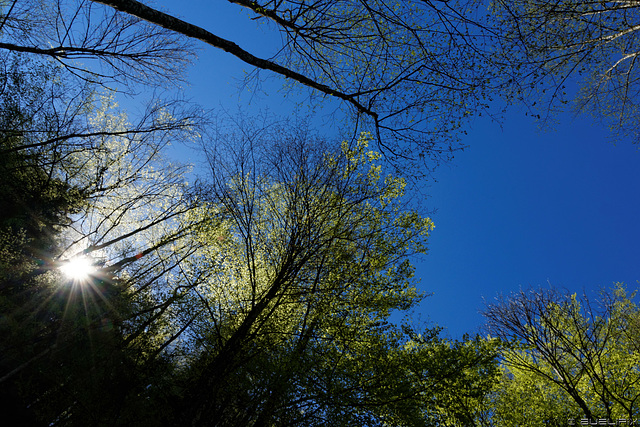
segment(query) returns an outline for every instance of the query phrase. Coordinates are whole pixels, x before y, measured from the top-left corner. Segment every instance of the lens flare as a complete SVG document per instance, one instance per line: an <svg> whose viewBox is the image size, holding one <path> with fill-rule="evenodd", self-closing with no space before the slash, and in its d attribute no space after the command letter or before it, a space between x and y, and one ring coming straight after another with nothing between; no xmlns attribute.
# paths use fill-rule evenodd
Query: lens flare
<svg viewBox="0 0 640 427"><path fill-rule="evenodd" d="M85 257L75 257L68 260L66 260L60 268L63 274L69 278L77 282L80 282L88 280L90 276L94 274L96 269L93 265L93 261L89 258Z"/></svg>

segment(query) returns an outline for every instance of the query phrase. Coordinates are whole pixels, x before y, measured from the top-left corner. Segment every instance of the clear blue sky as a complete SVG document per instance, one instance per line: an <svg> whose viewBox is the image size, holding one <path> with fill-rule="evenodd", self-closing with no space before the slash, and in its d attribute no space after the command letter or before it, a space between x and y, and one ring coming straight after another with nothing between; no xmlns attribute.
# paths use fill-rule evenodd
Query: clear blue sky
<svg viewBox="0 0 640 427"><path fill-rule="evenodd" d="M609 132L601 127L591 126L588 118L573 119L568 115L562 117L564 122L553 131L540 132L532 121L516 111L508 115L503 130L491 123L479 122L472 127L465 142L471 147L458 155L450 167L442 167L436 173L437 182L429 188L430 203L437 211L433 218L436 224L430 246L430 253L418 268L424 288L436 293L424 305L424 311L431 314L431 320L449 328L453 337L472 330L483 320L476 312L483 307L483 297L490 301L500 292L508 293L530 285L561 286L573 292L590 291L621 281L635 287L640 277L640 151L629 143L614 145L608 142Z"/></svg>
<svg viewBox="0 0 640 427"><path fill-rule="evenodd" d="M499 292L508 293L530 285L560 286L576 292L589 291L621 281L634 288L640 278L640 151L629 143L610 144L608 130L592 125L589 117L558 116L560 124L552 131L538 131L536 122L514 108L506 117L503 128L487 120L476 119L463 142L470 148L459 153L450 165L440 167L433 176L438 180L424 190L429 208L437 210L433 216L436 226L431 239L429 255L415 264L424 290L435 294L423 303L419 312L421 319L447 328L446 334L456 338L467 332L475 332L483 321L478 312L483 306L483 297L490 302ZM278 90L282 84L278 77L262 85L267 95L238 94L237 82L250 68L228 54L204 45L198 45L201 49L198 61L189 72L190 87L186 89L187 96L207 108L224 108L235 114L239 106L250 113L266 107L276 114L291 115L294 106ZM156 5L237 43L252 52L266 57L278 40L277 36L260 33L239 7L222 2L159 0Z"/></svg>

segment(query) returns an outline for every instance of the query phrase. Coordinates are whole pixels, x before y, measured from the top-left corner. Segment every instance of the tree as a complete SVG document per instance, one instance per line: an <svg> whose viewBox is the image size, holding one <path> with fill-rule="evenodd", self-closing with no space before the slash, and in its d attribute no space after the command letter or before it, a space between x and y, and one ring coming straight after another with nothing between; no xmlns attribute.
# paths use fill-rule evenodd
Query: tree
<svg viewBox="0 0 640 427"><path fill-rule="evenodd" d="M143 388L171 367L158 353L152 334L162 326L149 327L138 319L155 314L160 289L157 283L152 292L142 279L173 269L183 252L187 224L178 225L174 218L191 209L180 167L158 166L162 149L170 140L177 141L192 131L194 123L181 113L177 103L156 104L136 123L131 123L113 107L110 97L100 96L89 87L70 83L63 69L46 61L30 60L12 53L3 55L5 71L0 77L0 117L0 148L2 155L0 193L4 201L0 214L0 333L2 344L0 360L3 410L30 425L126 425L149 404ZM94 260L95 273L79 282L61 276L59 267L79 254Z"/></svg>
<svg viewBox="0 0 640 427"><path fill-rule="evenodd" d="M223 145L230 152L210 152L213 184L207 195L210 205L204 216L216 219L206 235L208 253L203 265L196 265L196 272L208 271L210 276L201 292L210 296L207 324L218 325L213 331L209 326L201 333L209 349L204 355L209 359L192 390L199 405L187 412L195 414L194 424L211 419L229 423L225 410L244 406L238 403L228 404L226 399L239 398L220 387L245 369L247 362L275 357L298 377L293 383L286 380L293 373L276 369L284 376L259 388L265 391L285 387L281 394L261 402L267 396L257 396L256 410L255 421L275 419L284 409L292 415L288 397L296 396L310 419L327 416L322 404L329 392L318 387L331 387L334 399L346 391L332 386L333 378L318 378L316 383L307 376L329 374L327 361L343 359L347 343L360 356L359 346L384 349L377 324L393 306L412 306L416 291L410 287L411 271L407 263L396 265L409 251L424 250L422 241L431 226L429 220L414 216L394 225L390 206L383 210L377 208L386 198L393 199L402 191L402 181L389 179L378 189L379 170L371 163L378 155L366 152L367 136L362 137L357 148L352 151L345 145L339 154L331 155L322 143L301 132L285 133L281 130L271 146L269 135L248 131L245 137ZM324 348L322 335L336 342L337 348ZM254 385L246 384L238 391L256 393ZM259 371L249 371L251 378L265 376ZM288 352L264 353L279 348L292 349ZM358 363L372 363L361 356ZM388 232L388 239L383 239L383 230ZM242 416L251 416L251 411L245 411ZM212 146L220 147L224 140Z"/></svg>
<svg viewBox="0 0 640 427"><path fill-rule="evenodd" d="M542 86L547 108L552 109L567 101L568 86L575 80L579 81L579 94L576 101L577 110L591 112L596 117L610 124L619 138L630 137L638 144L637 122L639 110L637 100L639 92L637 58L640 53L637 36L640 7L636 1L631 1L529 0L506 1L498 0L492 2L492 8L495 15L495 27L504 33L499 46L505 61L518 69L513 72L520 77L518 83L523 90L525 102L531 92L528 87L535 90ZM535 99L528 99L529 104L535 104Z"/></svg>
<svg viewBox="0 0 640 427"><path fill-rule="evenodd" d="M502 376L496 385L493 392L484 404L491 409L491 426L507 426L520 425L543 426L554 426L567 425L569 419L579 420L585 417L578 405L564 389L543 377L529 370L513 366L502 366Z"/></svg>
<svg viewBox="0 0 640 427"><path fill-rule="evenodd" d="M206 30L134 0L98 0L103 4L171 31L222 49L259 70L268 70L309 88L322 99L327 96L338 98L348 107L358 135L361 130L372 130L380 150L390 159L439 160L449 156L456 146L456 132L467 118L488 108L488 99L502 83L503 72L494 66L485 46L493 34L471 21L475 10L470 3L434 2L343 1L325 0L319 2L273 1L254 2L237 0L231 2L250 11L253 20L274 26L283 37L283 46L271 60L259 58L237 45Z"/></svg>
<svg viewBox="0 0 640 427"><path fill-rule="evenodd" d="M516 404L521 398L532 404L531 393L541 397L533 407L530 421L551 424L567 418L580 418L580 412L585 418L634 419L638 417L640 373L638 369L638 308L633 301L635 293L628 296L623 285L618 285L613 291L602 292L599 310L584 295L581 299L574 295L564 294L552 289L523 291L509 299L502 299L496 304L488 306L484 314L488 318L488 331L503 341L513 343L502 352L504 373L496 398L497 425L511 425L518 420L520 409ZM518 414L512 412L517 406Z"/></svg>
<svg viewBox="0 0 640 427"><path fill-rule="evenodd" d="M184 348L184 377L180 379L185 395L179 409L181 425L256 425L279 424L316 425L413 425L463 417L463 411L439 406L437 396L459 402L487 390L481 374L495 368L495 352L481 342L457 344L439 340L436 329L427 329L421 336L410 327L399 328L387 322L391 311L408 309L419 301L408 256L425 251L425 240L433 224L402 205L403 179L381 175L380 155L367 149L372 137L363 133L354 148L345 143L339 151L332 151L302 124L284 127L272 124L268 127L242 127L240 132L230 136L218 129L218 136L207 149L212 168L211 184L203 187L200 198L204 204L192 214L207 219L200 227L201 250L181 265L183 285L190 287L188 297L177 302L171 322L184 333L173 345Z"/></svg>
<svg viewBox="0 0 640 427"><path fill-rule="evenodd" d="M137 84L152 86L166 85L171 82L180 81L184 67L194 56L189 45L165 30L156 26L146 25L135 18L94 6L89 2L70 0L35 1L29 0L0 2L0 49L24 55L34 55L51 59L71 74L97 85L134 91Z"/></svg>
<svg viewBox="0 0 640 427"><path fill-rule="evenodd" d="M49 175L40 153L13 151L22 141L21 135L3 131L0 135L0 143L3 150L3 159L0 169L1 183L0 192L3 202L0 214L0 311L3 315L0 330L2 341L0 361L3 409L8 419L22 419L28 425L36 424L36 418L21 398L23 388L40 386L18 381L5 381L14 374L21 374L25 367L51 354L51 332L44 328L40 321L50 315L45 309L35 314L32 310L44 301L42 289L50 283L50 277L43 277L43 255L49 253L56 255L56 239L58 225L66 222L67 216L79 209L81 202L80 195L62 181ZM23 76L7 73L2 76L2 124L4 129L28 120L19 108L20 103L14 102L12 88L18 82L22 83L25 99L39 97L39 91ZM47 344L41 345L47 339Z"/></svg>
<svg viewBox="0 0 640 427"><path fill-rule="evenodd" d="M60 1L37 10L32 3L7 3L0 25L7 57L3 101L2 153L10 160L1 174L13 185L1 188L20 208L3 215L2 268L22 256L17 279L2 280L2 381L10 405L36 425L109 425L226 424L376 425L463 424L471 417L495 373L495 345L481 340L457 343L440 339L435 328L399 327L389 322L390 313L408 310L419 301L409 257L426 252L426 239L434 224L403 202L404 178L382 175L381 155L366 148L376 139L365 133L336 149L299 125L289 132L278 126L244 130L239 139L223 136L205 149L213 171L208 183L187 187L180 168L167 165L161 155L166 143L194 136L198 115L185 113L178 103L153 102L137 120L118 111L108 93L98 93L97 87L112 80L133 89L138 71L160 78L176 70L171 53L163 50L179 42L164 31L115 11ZM375 5L387 14L388 26L366 34L376 14L364 4L355 4L352 26L339 19L330 25L353 40L387 40L381 57L373 61L379 49L366 42L360 52L343 43L349 66L316 75L317 81L293 71L296 81L347 101L360 119L367 116L383 145L382 133L401 131L386 124L413 108L440 104L430 88L395 112L395 93L412 95L405 85L425 77L426 57L434 67L442 60L426 47L428 31L412 26L426 10L420 4L394 11ZM61 277L58 266L77 256L93 260L94 273L81 284ZM385 72L369 82L370 72L355 66L364 54ZM458 107L481 99L472 83L459 92ZM321 10L330 23L339 7L301 8L307 18ZM436 15L443 26L456 12L445 4ZM403 51L402 34L411 39L420 60ZM328 41L312 49L329 59L333 48ZM85 56L99 60L99 66L74 63ZM264 67L288 74L287 68L270 61ZM379 102L387 108L385 118L372 108ZM303 64L308 75L321 58ZM360 88L342 95L328 84L341 88ZM322 23L305 36L310 44ZM41 251L24 250L21 238ZM431 89L445 84L434 76ZM461 56L466 45L453 43ZM459 78L477 69L463 68ZM434 71L432 75L459 80ZM25 66L28 53L35 58Z"/></svg>

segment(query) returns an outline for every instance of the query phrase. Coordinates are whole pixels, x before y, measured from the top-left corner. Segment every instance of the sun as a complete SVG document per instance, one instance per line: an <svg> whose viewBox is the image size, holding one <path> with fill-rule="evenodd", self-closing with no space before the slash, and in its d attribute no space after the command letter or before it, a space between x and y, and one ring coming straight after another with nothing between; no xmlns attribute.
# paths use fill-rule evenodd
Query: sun
<svg viewBox="0 0 640 427"><path fill-rule="evenodd" d="M88 280L90 276L94 274L96 270L93 264L93 260L83 256L75 257L64 261L60 269L64 275L76 282L82 282Z"/></svg>

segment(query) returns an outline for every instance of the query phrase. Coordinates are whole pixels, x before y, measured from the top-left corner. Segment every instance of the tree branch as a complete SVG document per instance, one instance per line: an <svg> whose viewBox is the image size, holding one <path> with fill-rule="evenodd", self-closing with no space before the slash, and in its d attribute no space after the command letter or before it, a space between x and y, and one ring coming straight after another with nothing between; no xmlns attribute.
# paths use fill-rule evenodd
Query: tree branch
<svg viewBox="0 0 640 427"><path fill-rule="evenodd" d="M220 37L204 29L147 6L135 0L92 0L93 2L100 3L164 28L201 41L230 53L246 63L261 69L269 70L326 94L343 100L355 107L358 112L368 115L377 120L378 114L361 104L354 96L341 92L274 62L257 57L243 49L235 43Z"/></svg>

